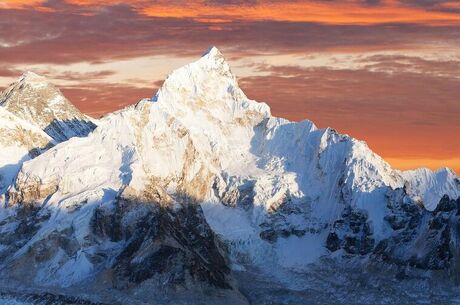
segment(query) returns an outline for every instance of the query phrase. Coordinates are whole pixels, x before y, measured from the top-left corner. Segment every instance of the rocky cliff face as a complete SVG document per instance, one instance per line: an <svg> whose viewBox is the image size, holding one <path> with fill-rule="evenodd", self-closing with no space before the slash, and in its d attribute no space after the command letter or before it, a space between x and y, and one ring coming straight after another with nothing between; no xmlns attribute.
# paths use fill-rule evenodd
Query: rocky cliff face
<svg viewBox="0 0 460 305"><path fill-rule="evenodd" d="M14 184L7 193L0 229L2 266L5 276L23 281L38 287L75 289L88 282L98 291L115 291L121 295L132 295L131 302L142 302L161 295L161 291L177 298L193 291L195 298L224 295L235 303L246 303L239 291L245 291L245 284L237 274L250 274L254 269L265 286L284 287L290 291L306 289L304 277L327 260L363 270L375 264L396 265L419 270L440 270L448 276L458 269L458 210L460 187L459 179L451 170L402 172L393 169L362 142L331 129L319 129L309 120L296 123L271 116L269 106L248 99L238 86L236 79L220 52L213 47L199 60L173 72L155 96L105 118L94 132L85 137L70 139L23 165ZM281 291L275 290L267 292L273 295Z"/></svg>

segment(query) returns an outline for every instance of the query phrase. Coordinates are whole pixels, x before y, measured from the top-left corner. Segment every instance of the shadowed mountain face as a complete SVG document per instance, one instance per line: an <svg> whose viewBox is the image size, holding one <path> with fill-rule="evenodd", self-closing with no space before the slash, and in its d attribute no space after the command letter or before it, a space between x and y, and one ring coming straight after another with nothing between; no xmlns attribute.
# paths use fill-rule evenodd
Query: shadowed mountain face
<svg viewBox="0 0 460 305"><path fill-rule="evenodd" d="M115 304L161 304L166 303L219 304L324 303L332 299L339 304L375 303L381 297L388 298L390 304L398 301L411 303L424 293L418 288L427 287L451 302L455 297L460 251L458 233L460 200L460 180L450 169L401 172L393 169L362 142L329 128L320 130L309 120L296 123L271 116L269 106L249 99L243 93L223 56L216 48L212 48L202 58L171 73L155 97L103 118L96 129L85 137L70 139L25 163L4 198L0 224L0 258L2 278L43 291L57 291ZM355 299L342 293L363 286L362 299ZM388 290L374 289L383 283ZM405 282L392 285L395 278Z"/></svg>
<svg viewBox="0 0 460 305"><path fill-rule="evenodd" d="M13 291L5 291L0 293L0 303L4 304L23 305L35 304L58 305L110 305L99 302L92 302L85 299L81 297L61 295L62 294L42 293L20 293Z"/></svg>
<svg viewBox="0 0 460 305"><path fill-rule="evenodd" d="M67 120L68 119L61 120L53 119L48 126L47 126L42 130L49 135L56 141L60 142L65 141L73 137L85 137L96 128L96 125L91 121L85 118L81 119L76 118L72 118Z"/></svg>
<svg viewBox="0 0 460 305"><path fill-rule="evenodd" d="M173 198L158 198L158 201L148 202L141 202L136 198L126 198L122 193L115 204L115 209L108 209L103 206L95 210L91 224L92 229L96 239L108 239L112 242L122 242L126 245L113 260L113 285L118 288L123 288L139 284L149 280L160 281L164 287L192 285L194 281L202 282L221 289L232 289L228 278L230 271L225 256L217 238L210 228L205 219L200 206L191 198L183 195L176 199L177 205L173 208L167 204ZM135 225L126 225L129 221L128 217L134 213L138 214Z"/></svg>
<svg viewBox="0 0 460 305"><path fill-rule="evenodd" d="M59 228L52 228L45 238L35 241L28 248L27 244L36 237L53 216L50 210L41 208L32 202L23 202L16 208L16 230L0 233L0 242L4 245L10 244L8 251L2 251L2 262L7 262L5 272L11 275L9 279L33 285L34 280L32 274L39 274L46 269L56 274L43 275L42 281L47 285L71 286L73 282L60 279L65 274L74 279L82 269L91 266L91 278L100 283L100 289L108 289L115 288L121 291L131 291L136 288L156 289L149 294L161 296L173 294L176 289L194 288L197 292L204 287L233 291L233 284L225 251L222 245L207 223L200 207L193 198L183 197L173 199L159 189L161 196L156 193L157 189L151 194L136 194L128 187L110 201L93 208L88 215L88 232L82 241L78 236L78 229L72 225ZM78 210L84 209L85 201L74 207L69 213L76 214ZM29 249L21 257L13 257L25 247ZM113 196L112 191L107 190L107 196ZM33 267L25 261L33 262Z"/></svg>

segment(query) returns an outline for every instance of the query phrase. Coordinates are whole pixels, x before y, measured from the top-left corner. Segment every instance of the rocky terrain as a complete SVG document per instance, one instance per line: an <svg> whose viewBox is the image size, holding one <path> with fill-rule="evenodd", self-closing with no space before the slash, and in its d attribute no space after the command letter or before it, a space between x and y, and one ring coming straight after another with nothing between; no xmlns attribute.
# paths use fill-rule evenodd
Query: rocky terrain
<svg viewBox="0 0 460 305"><path fill-rule="evenodd" d="M216 48L211 48L202 58L171 73L155 96L103 118L95 125L61 99L53 86L37 86L38 76L27 74L5 92L0 99L5 113L41 135L45 140L22 145L14 176L5 180L0 221L0 272L4 288L20 292L25 287L52 294L82 297L87 301L115 304L321 304L334 298L336 304L412 304L418 300L450 304L458 302L460 243L460 179L451 169L398 171L369 149L366 143L341 134L331 128L319 129L311 121L293 122L272 116L268 105L248 99L242 91L223 56ZM20 155L31 148L39 150L25 159ZM39 107L29 102L38 98L48 101ZM13 135L11 128L1 134ZM354 291L353 298L345 291Z"/></svg>

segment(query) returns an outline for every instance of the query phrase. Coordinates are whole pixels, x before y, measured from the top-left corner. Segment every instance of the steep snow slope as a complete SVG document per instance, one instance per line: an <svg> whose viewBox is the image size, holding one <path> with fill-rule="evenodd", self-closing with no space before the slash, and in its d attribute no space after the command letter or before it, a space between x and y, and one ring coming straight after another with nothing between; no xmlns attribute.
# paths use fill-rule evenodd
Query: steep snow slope
<svg viewBox="0 0 460 305"><path fill-rule="evenodd" d="M0 105L12 113L24 120L39 127L43 130L57 142L61 142L75 136L85 136L95 128L95 125L91 119L81 113L64 97L60 91L45 78L32 72L26 72L19 80L8 87L4 92L0 94Z"/></svg>
<svg viewBox="0 0 460 305"><path fill-rule="evenodd" d="M121 270L130 280L137 279L136 268L126 263L127 257L146 264L166 255L155 244L174 257L177 244L185 245L187 259L181 261L193 280L179 283L206 282L221 288L233 286L225 271L216 270L206 263L201 263L198 274L194 268L196 238L209 245L210 252L199 254L204 262L217 261L224 270L226 266L218 254L222 251L207 226L225 243L233 270L244 270L245 266L255 266L275 277L288 277L303 270L322 256L341 249L351 255L371 255L376 248L392 255L400 255L380 243L399 232L399 219L415 219L423 205L429 210L435 209L443 194L454 196L459 192L458 178L451 172L432 179L417 172L403 173L394 170L362 142L341 134L330 128L318 129L310 120L296 123L271 116L269 106L248 99L241 90L222 55L216 48L212 48L199 60L173 72L153 98L106 117L95 131L84 138L75 138L63 143L24 165L9 196L8 205L16 207L18 211L32 208L35 226L16 238L24 241L13 246L5 244L2 252L9 258L5 265L15 265L14 274L21 278L21 263L28 272L28 278L36 284L61 285L70 286L108 270ZM149 236L161 242L144 239L131 251L132 233L121 234L155 226L145 220L146 214L178 231L177 236L161 230ZM153 285L149 280L173 272L173 268L169 265L140 280ZM194 219L186 224L178 224L160 217L165 208L176 219ZM190 224L203 229L188 236L185 240L178 237L191 228ZM63 237L72 250L62 248L55 240ZM29 260L37 262L34 273L26 267ZM408 215L404 214L408 204L415 211ZM5 229L4 234L10 238L13 233ZM192 207L192 211L183 214L186 207ZM175 240L175 246L169 245L168 240ZM45 256L39 249L48 248Z"/></svg>
<svg viewBox="0 0 460 305"><path fill-rule="evenodd" d="M408 189L411 194L422 202L427 210L434 211L442 196L443 195L447 195L451 198L456 198L460 197L460 181L455 173L451 169L445 168L439 169L438 171L434 172L428 169L423 168L415 170L403 172L403 176L407 182Z"/></svg>
<svg viewBox="0 0 460 305"><path fill-rule="evenodd" d="M0 107L0 143L1 147L0 152L0 195L4 194L7 188L14 180L22 163L36 156L54 144L53 140L39 128L28 123L20 119L11 113Z"/></svg>

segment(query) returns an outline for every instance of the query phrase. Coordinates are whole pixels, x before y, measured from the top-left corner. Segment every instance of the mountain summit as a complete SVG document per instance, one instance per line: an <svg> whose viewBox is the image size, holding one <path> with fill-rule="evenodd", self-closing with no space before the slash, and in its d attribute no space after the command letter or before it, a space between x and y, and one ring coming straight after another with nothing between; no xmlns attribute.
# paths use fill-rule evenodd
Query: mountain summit
<svg viewBox="0 0 460 305"><path fill-rule="evenodd" d="M14 83L9 86L4 92L0 94L0 106L6 109L20 118L39 127L43 130L57 142L61 142L75 136L85 136L95 128L95 124L88 117L84 115L64 97L60 91L44 77L38 75L32 72L26 72Z"/></svg>
<svg viewBox="0 0 460 305"><path fill-rule="evenodd" d="M0 216L1 265L0 276L13 282L43 289L65 289L84 292L86 296L104 296L110 304L130 297L134 305L149 302L167 303L176 300L195 300L199 303L222 304L274 303L259 301L284 297L299 303L310 293L311 279L319 276L318 285L330 281L332 287L337 287L337 269L354 281L356 273L369 272L384 276L399 271L426 275L428 271L437 271L449 286L458 267L460 249L455 228L460 224L460 181L454 172L422 170L403 172L394 169L363 142L341 134L331 128L319 129L311 121L293 122L271 116L268 105L248 99L240 88L226 61L215 47L197 61L173 71L155 96L104 118L94 131L85 137L71 139L24 163L3 201L5 207ZM22 89L19 83L5 96L17 96L29 86L28 92L35 97L37 84L25 84ZM328 303L330 289L314 287L317 304ZM46 103L54 112L59 103ZM36 100L21 94L29 102ZM400 296L389 295L397 302ZM386 279L385 284L395 281Z"/></svg>
<svg viewBox="0 0 460 305"><path fill-rule="evenodd" d="M200 116L211 116L220 121L225 122L231 121L237 118L242 118L250 114L266 117L270 116L270 108L265 104L249 100L238 85L236 77L231 71L230 67L224 57L217 48L213 47L197 61L187 65L174 71L168 76L163 85L152 100L161 103L164 108L187 120L200 120ZM208 119L204 119L203 122L208 121Z"/></svg>

